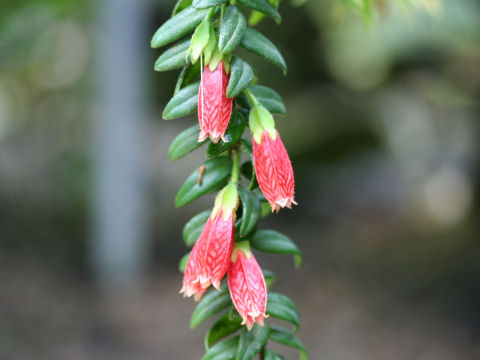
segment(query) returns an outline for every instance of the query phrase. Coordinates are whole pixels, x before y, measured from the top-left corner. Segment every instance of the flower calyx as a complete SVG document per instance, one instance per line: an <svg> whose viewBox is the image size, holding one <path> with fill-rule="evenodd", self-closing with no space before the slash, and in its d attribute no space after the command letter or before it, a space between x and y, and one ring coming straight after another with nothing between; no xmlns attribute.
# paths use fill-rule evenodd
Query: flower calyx
<svg viewBox="0 0 480 360"><path fill-rule="evenodd" d="M222 210L222 216L225 222L232 214L234 218L237 207L238 207L239 203L239 199L237 187L235 184L230 183L230 184L224 187L218 194L215 200L215 204L211 214L211 218L215 218L219 211Z"/></svg>
<svg viewBox="0 0 480 360"><path fill-rule="evenodd" d="M265 130L269 134L272 140L276 140L277 132L275 128L275 122L271 113L262 105L258 104L253 107L250 112L249 117L249 126L251 131L254 139L259 145L262 141L262 136Z"/></svg>

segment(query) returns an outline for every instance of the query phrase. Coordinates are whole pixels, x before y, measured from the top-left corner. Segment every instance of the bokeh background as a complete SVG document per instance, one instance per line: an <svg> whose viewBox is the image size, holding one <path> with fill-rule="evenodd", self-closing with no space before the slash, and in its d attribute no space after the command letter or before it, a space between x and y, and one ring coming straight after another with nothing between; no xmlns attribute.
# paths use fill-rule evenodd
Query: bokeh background
<svg viewBox="0 0 480 360"><path fill-rule="evenodd" d="M303 320L299 334L313 359L334 360L379 359L480 359L480 239L478 195L479 184L480 4L477 0L435 1L379 1L380 8L367 20L339 0L310 0L300 8L284 0L280 8L284 18L281 27L266 19L259 27L282 50L290 69L285 78L276 67L250 56L263 84L273 87L284 97L289 116L277 118L277 125L293 161L296 178L296 198L300 205L263 220L261 227L280 229L296 241L304 255L304 265L296 271L291 258L258 254L261 263L278 274L274 288L296 300ZM173 164L167 158L168 146L178 132L196 122L195 116L167 122L161 119L161 111L173 92L176 73L155 73L152 65L161 52L148 47L152 33L170 16L173 0L53 0L33 1L3 0L0 4L0 360L199 359L203 353L203 336L208 324L191 331L187 324L195 303L178 295L182 276L177 269L178 260L187 251L180 236L183 225L194 214L209 207L212 196L181 209L174 209L173 198L184 178L205 158L202 149ZM296 352L277 346L290 360Z"/></svg>

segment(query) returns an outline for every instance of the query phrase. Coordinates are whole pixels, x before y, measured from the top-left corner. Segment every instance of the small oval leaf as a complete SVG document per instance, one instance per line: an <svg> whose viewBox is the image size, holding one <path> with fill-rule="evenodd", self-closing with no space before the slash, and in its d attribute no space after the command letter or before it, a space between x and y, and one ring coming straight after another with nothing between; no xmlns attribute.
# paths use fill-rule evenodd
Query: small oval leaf
<svg viewBox="0 0 480 360"><path fill-rule="evenodd" d="M246 126L246 122L241 114L237 112L233 112L231 119L225 133L225 138L229 142L223 142L223 139L217 143L210 143L207 149L206 153L207 157L214 157L219 155L235 146L236 144L243 134Z"/></svg>
<svg viewBox="0 0 480 360"><path fill-rule="evenodd" d="M260 202L258 198L255 194L244 189L240 187L238 191L242 204L242 221L240 227L240 237L243 237L249 234L256 226L260 217L261 211L261 207Z"/></svg>
<svg viewBox="0 0 480 360"><path fill-rule="evenodd" d="M199 168L190 174L176 195L175 202L176 207L181 207L192 202L203 195L213 191L219 190L223 186L230 175L232 167L232 160L228 157L223 156L207 160L203 165L201 179L199 173Z"/></svg>
<svg viewBox="0 0 480 360"><path fill-rule="evenodd" d="M285 295L273 292L269 292L267 300L267 313L273 317L284 320L293 324L298 328L299 326L299 316L297 308L293 301Z"/></svg>
<svg viewBox="0 0 480 360"><path fill-rule="evenodd" d="M181 158L185 156L196 149L200 147L208 141L198 142L199 130L199 125L195 125L180 133L173 141L168 150L168 155L171 161L176 161Z"/></svg>
<svg viewBox="0 0 480 360"><path fill-rule="evenodd" d="M202 358L202 360L234 360L239 341L239 335L234 337L218 343L211 347Z"/></svg>
<svg viewBox="0 0 480 360"><path fill-rule="evenodd" d="M190 6L189 6L164 23L155 33L151 41L151 47L156 48L160 47L179 39L194 29L203 19L207 14L209 10L198 10Z"/></svg>
<svg viewBox="0 0 480 360"><path fill-rule="evenodd" d="M204 9L219 5L223 4L228 2L230 0L193 0L193 2L192 6L197 9Z"/></svg>
<svg viewBox="0 0 480 360"><path fill-rule="evenodd" d="M190 44L190 39L188 39L175 45L167 50L159 57L155 63L154 68L157 71L167 71L177 69L190 64L186 57L188 48Z"/></svg>
<svg viewBox="0 0 480 360"><path fill-rule="evenodd" d="M252 93L260 102L264 107L272 113L276 113L286 115L286 110L285 106L281 97L277 92L270 88L265 86L257 85L253 85L248 88ZM251 108L252 105L246 96L243 94L237 98L242 106Z"/></svg>
<svg viewBox="0 0 480 360"><path fill-rule="evenodd" d="M208 219L211 213L211 210L206 210L196 215L185 224L182 234L184 242L188 247L192 247L198 239L202 231L204 226Z"/></svg>
<svg viewBox="0 0 480 360"><path fill-rule="evenodd" d="M270 253L283 254L290 254L294 255L295 267L301 266L302 260L301 252L292 240L286 236L276 231L272 230L258 230L253 236L250 242L251 246L255 249L259 251Z"/></svg>
<svg viewBox="0 0 480 360"><path fill-rule="evenodd" d="M219 50L225 53L229 53L233 52L240 42L244 34L246 27L246 22L245 18L241 12L234 6L228 6L225 12L223 20L220 27L219 36L219 40L218 44Z"/></svg>
<svg viewBox="0 0 480 360"><path fill-rule="evenodd" d="M163 113L163 117L165 120L169 120L184 116L192 113L196 111L198 102L198 94L199 82L196 82L185 87L178 92L167 104L165 108Z"/></svg>
<svg viewBox="0 0 480 360"><path fill-rule="evenodd" d="M247 7L260 12L264 14L273 18L277 23L281 23L281 16L277 10L266 0L237 0L239 3Z"/></svg>
<svg viewBox="0 0 480 360"><path fill-rule="evenodd" d="M179 271L183 273L185 270L188 259L190 255L190 252L183 256L179 262Z"/></svg>
<svg viewBox="0 0 480 360"><path fill-rule="evenodd" d="M202 298L196 307L192 315L190 322L190 326L192 329L199 325L201 322L227 308L232 304L230 299L230 295L226 287L225 287L220 291L213 289L205 295Z"/></svg>
<svg viewBox="0 0 480 360"><path fill-rule="evenodd" d="M230 311L225 314L216 321L212 326L207 333L205 337L205 345L206 351L214 344L226 337L232 334L241 328L242 319L237 312Z"/></svg>
<svg viewBox="0 0 480 360"><path fill-rule="evenodd" d="M277 342L285 345L299 350L300 358L302 360L308 360L308 355L303 345L299 339L296 334L280 326L272 325L271 328L270 339Z"/></svg>
<svg viewBox="0 0 480 360"><path fill-rule="evenodd" d="M262 326L255 324L249 332L244 326L241 333L235 360L252 360L260 351L265 345L269 337L270 333L270 327L266 324Z"/></svg>
<svg viewBox="0 0 480 360"><path fill-rule="evenodd" d="M240 44L242 47L256 55L257 55L278 66L283 72L285 75L287 72L287 67L282 55L272 42L259 32L250 28L247 28Z"/></svg>
<svg viewBox="0 0 480 360"><path fill-rule="evenodd" d="M230 79L228 84L226 93L227 97L233 98L237 96L246 88L250 85L254 77L254 72L250 65L237 56L233 56L231 67Z"/></svg>

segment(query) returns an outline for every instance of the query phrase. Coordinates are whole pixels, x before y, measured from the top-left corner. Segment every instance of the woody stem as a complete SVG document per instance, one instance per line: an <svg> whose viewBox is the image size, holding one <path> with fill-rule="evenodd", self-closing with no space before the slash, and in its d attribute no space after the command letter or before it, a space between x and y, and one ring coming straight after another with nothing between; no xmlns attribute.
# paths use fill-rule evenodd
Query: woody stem
<svg viewBox="0 0 480 360"><path fill-rule="evenodd" d="M237 185L238 184L239 176L239 170L240 156L240 152L237 148L232 151L233 155L233 164L231 176L231 181L230 179L231 184Z"/></svg>
<svg viewBox="0 0 480 360"><path fill-rule="evenodd" d="M256 97L252 94L250 90L246 89L244 91L245 94L248 98L252 104L253 106L257 106L261 104L260 103Z"/></svg>

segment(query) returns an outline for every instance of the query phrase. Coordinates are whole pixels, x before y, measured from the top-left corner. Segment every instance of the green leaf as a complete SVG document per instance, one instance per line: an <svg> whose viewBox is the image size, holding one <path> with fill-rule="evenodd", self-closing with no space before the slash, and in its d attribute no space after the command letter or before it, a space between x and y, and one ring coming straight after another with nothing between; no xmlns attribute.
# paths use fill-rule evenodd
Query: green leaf
<svg viewBox="0 0 480 360"><path fill-rule="evenodd" d="M272 271L264 269L262 269L262 271L265 281L267 288L271 287L271 286L275 280L275 275Z"/></svg>
<svg viewBox="0 0 480 360"><path fill-rule="evenodd" d="M187 86L179 91L167 104L165 108L163 113L163 117L165 120L169 120L184 116L192 113L196 111L198 102L198 96L199 82L197 82Z"/></svg>
<svg viewBox="0 0 480 360"><path fill-rule="evenodd" d="M188 259L190 255L190 251L189 253L185 254L181 259L178 266L179 266L179 271L183 273L185 270Z"/></svg>
<svg viewBox="0 0 480 360"><path fill-rule="evenodd" d="M240 170L243 176L250 181L248 190L251 191L257 187L258 183L256 179L254 167L251 160L246 162L241 165L241 166Z"/></svg>
<svg viewBox="0 0 480 360"><path fill-rule="evenodd" d="M191 65L187 67L183 76L180 88L182 88L190 84L200 76L200 62L196 62L198 63Z"/></svg>
<svg viewBox="0 0 480 360"><path fill-rule="evenodd" d="M266 199L264 199L260 201L261 203L261 217L265 217L271 214L272 210L271 211L271 207L269 203Z"/></svg>
<svg viewBox="0 0 480 360"><path fill-rule="evenodd" d="M245 189L240 187L238 191L242 204L242 221L240 227L240 237L243 237L249 234L256 226L260 217L261 209L260 202L258 198L254 193L246 191Z"/></svg>
<svg viewBox="0 0 480 360"><path fill-rule="evenodd" d="M186 58L187 50L190 44L190 38L175 45L167 50L159 57L155 63L154 68L157 71L167 71L177 69L189 64L189 62Z"/></svg>
<svg viewBox="0 0 480 360"><path fill-rule="evenodd" d="M246 88L250 85L254 77L253 71L250 65L237 56L233 56L231 67L230 79L228 84L226 93L227 97L232 98L236 97L238 95Z"/></svg>
<svg viewBox="0 0 480 360"><path fill-rule="evenodd" d="M202 298L195 309L192 315L190 322L190 326L192 329L208 318L218 313L227 308L231 305L230 295L226 287L222 291L218 291L215 289L213 289L205 295Z"/></svg>
<svg viewBox="0 0 480 360"><path fill-rule="evenodd" d="M204 9L219 5L223 4L228 2L230 0L193 0L193 2L192 6L197 9Z"/></svg>
<svg viewBox="0 0 480 360"><path fill-rule="evenodd" d="M211 213L211 210L205 210L195 216L187 222L183 229L182 235L184 242L188 247L192 247L195 243L199 237L207 220Z"/></svg>
<svg viewBox="0 0 480 360"><path fill-rule="evenodd" d="M293 324L298 328L299 326L299 317L297 308L293 301L285 295L273 292L269 292L267 300L267 313L273 317L284 320Z"/></svg>
<svg viewBox="0 0 480 360"><path fill-rule="evenodd" d="M238 2L239 3L254 10L258 11L265 14L266 15L271 17L278 23L282 22L281 21L281 16L279 13L268 1L264 0L237 0Z"/></svg>
<svg viewBox="0 0 480 360"><path fill-rule="evenodd" d="M251 246L255 249L259 251L270 253L281 254L290 254L294 255L295 267L301 266L302 260L301 252L292 240L286 236L276 231L272 230L260 230L255 233L253 237L250 241Z"/></svg>
<svg viewBox="0 0 480 360"><path fill-rule="evenodd" d="M265 355L264 360L284 360L284 357L277 354L270 350L266 349L265 351Z"/></svg>
<svg viewBox="0 0 480 360"><path fill-rule="evenodd" d="M233 312L227 312L214 323L207 333L205 337L205 345L206 351L214 344L226 337L232 334L241 328L242 319L235 311L235 315L232 316Z"/></svg>
<svg viewBox="0 0 480 360"><path fill-rule="evenodd" d="M241 333L235 360L252 360L260 351L265 345L269 337L270 333L270 327L266 324L262 326L255 324L249 332L244 326Z"/></svg>
<svg viewBox="0 0 480 360"><path fill-rule="evenodd" d="M209 349L206 353L202 358L202 360L234 360L239 341L239 335L234 337L218 343Z"/></svg>
<svg viewBox="0 0 480 360"><path fill-rule="evenodd" d="M179 39L193 30L201 22L208 12L208 10L198 10L190 6L189 6L164 23L155 33L151 41L151 47L156 48L160 47Z"/></svg>
<svg viewBox="0 0 480 360"><path fill-rule="evenodd" d="M219 36L219 41L218 46L220 51L224 53L229 53L233 52L240 42L244 34L246 27L246 22L245 18L241 12L234 6L228 6L225 12L223 20L220 27Z"/></svg>
<svg viewBox="0 0 480 360"><path fill-rule="evenodd" d="M196 78L200 75L200 64L198 61L196 64L185 66L180 73L175 87L174 96L177 95L180 90L185 86L189 84Z"/></svg>
<svg viewBox="0 0 480 360"><path fill-rule="evenodd" d="M281 97L277 92L270 88L265 86L258 85L254 85L249 87L249 89L252 93L260 102L264 107L272 113L276 113L286 115L286 110L285 106ZM245 99L248 101L247 106L252 107L249 101L245 95Z"/></svg>
<svg viewBox="0 0 480 360"><path fill-rule="evenodd" d="M168 155L171 161L176 161L181 158L198 148L208 141L198 142L199 130L199 125L195 125L180 133L173 141L168 150Z"/></svg>
<svg viewBox="0 0 480 360"><path fill-rule="evenodd" d="M271 328L270 339L290 347L295 348L299 350L300 358L302 360L308 360L308 355L303 345L297 336L292 332L280 326L272 325Z"/></svg>
<svg viewBox="0 0 480 360"><path fill-rule="evenodd" d="M207 157L214 157L219 155L235 146L238 141L241 137L243 133L246 126L246 122L241 114L237 112L233 112L224 136L228 142L223 142L223 139L217 143L210 143L206 150Z"/></svg>
<svg viewBox="0 0 480 360"><path fill-rule="evenodd" d="M258 183L256 178L255 171L253 164L254 159L253 161L252 145L250 140L245 139L241 139L242 149L249 154L251 160L246 162L242 164L240 170L243 176L250 180L249 189L249 191L251 191L258 187Z"/></svg>
<svg viewBox="0 0 480 360"><path fill-rule="evenodd" d="M172 17L174 16L181 11L190 6L191 6L192 2L192 0L178 0L176 3L172 12Z"/></svg>
<svg viewBox="0 0 480 360"><path fill-rule="evenodd" d="M283 72L285 75L287 72L287 67L282 55L281 54L272 42L263 35L257 31L250 28L247 28L241 41L240 45L247 50L257 55L278 66Z"/></svg>
<svg viewBox="0 0 480 360"><path fill-rule="evenodd" d="M219 190L223 186L230 175L232 167L232 160L228 157L223 156L208 160L203 164L205 167L200 181L199 182L199 168L190 174L176 195L175 202L176 207L181 207L192 202L203 195L213 191Z"/></svg>

